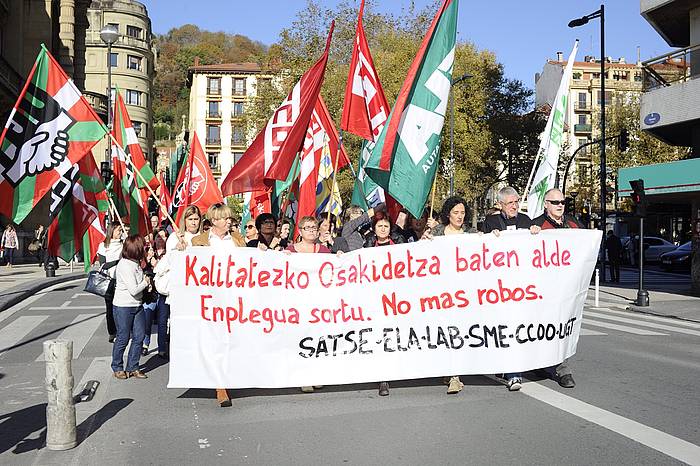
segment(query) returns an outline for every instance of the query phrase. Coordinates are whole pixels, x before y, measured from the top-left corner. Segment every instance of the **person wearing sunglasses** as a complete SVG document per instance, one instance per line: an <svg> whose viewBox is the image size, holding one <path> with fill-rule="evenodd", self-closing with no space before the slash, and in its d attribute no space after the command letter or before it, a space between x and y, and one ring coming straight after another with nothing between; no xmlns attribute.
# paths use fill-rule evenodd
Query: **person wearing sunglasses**
<svg viewBox="0 0 700 466"><path fill-rule="evenodd" d="M548 229L559 229L584 228L582 224L573 216L565 213L565 198L562 192L558 188L554 188L547 191L544 196L544 202L545 212L540 216L533 220L533 224L540 225L543 230ZM547 376L558 382L559 385L564 388L575 388L575 382L567 359L560 364L543 369Z"/></svg>
<svg viewBox="0 0 700 466"><path fill-rule="evenodd" d="M247 247L257 247L263 250L271 249L280 251L285 249L288 245L288 239L281 239L276 235L277 223L275 216L270 213L264 213L257 216L255 220L255 225L258 232L257 238L252 240L247 243Z"/></svg>
<svg viewBox="0 0 700 466"><path fill-rule="evenodd" d="M247 245L252 241L257 239L258 235L258 231L255 225L255 219L251 219L246 222L245 229L245 241Z"/></svg>

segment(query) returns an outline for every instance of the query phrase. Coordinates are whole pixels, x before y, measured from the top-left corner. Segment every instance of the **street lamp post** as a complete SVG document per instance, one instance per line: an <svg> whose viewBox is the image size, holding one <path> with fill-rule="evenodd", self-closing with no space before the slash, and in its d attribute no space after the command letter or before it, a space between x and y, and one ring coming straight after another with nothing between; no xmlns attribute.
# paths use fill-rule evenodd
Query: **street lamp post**
<svg viewBox="0 0 700 466"><path fill-rule="evenodd" d="M450 196L454 196L454 179L455 169L454 146L454 124L455 120L454 99L454 93L453 93L450 100L451 123L450 128L450 187L449 192ZM452 80L452 84L451 91L455 85L473 76L467 73L457 78Z"/></svg>
<svg viewBox="0 0 700 466"><path fill-rule="evenodd" d="M112 87L111 82L111 48L114 43L116 43L119 38L119 33L116 27L112 25L107 25L100 30L100 38L107 46L107 91L108 109L107 107L108 128L111 133L112 127L112 108L111 91ZM108 152L107 162L111 168L111 157Z"/></svg>
<svg viewBox="0 0 700 466"><path fill-rule="evenodd" d="M606 177L607 173L606 162L605 131L606 127L605 100L605 38L604 5L601 4L600 9L588 15L573 20L568 23L569 28L573 28L587 24L591 19L600 18L600 44L601 48L600 55L601 111L601 116L600 127L602 143L600 145L600 207L601 211L600 220L600 228L603 232L603 238L605 235L607 211L606 213ZM601 252L601 265L602 278L605 282L604 252ZM603 250L601 245L601 251Z"/></svg>

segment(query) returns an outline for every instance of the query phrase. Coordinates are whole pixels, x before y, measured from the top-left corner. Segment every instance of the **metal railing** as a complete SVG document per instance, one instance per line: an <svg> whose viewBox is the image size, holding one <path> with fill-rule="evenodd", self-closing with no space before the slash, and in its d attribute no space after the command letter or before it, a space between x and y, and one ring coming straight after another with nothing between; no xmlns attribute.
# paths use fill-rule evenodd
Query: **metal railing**
<svg viewBox="0 0 700 466"><path fill-rule="evenodd" d="M574 132L577 133L590 133L592 130L592 125L588 124L575 124L574 127Z"/></svg>
<svg viewBox="0 0 700 466"><path fill-rule="evenodd" d="M4 57L0 56L0 81L4 82L6 86L10 89L14 96L18 96L22 88L24 81L22 77L10 64Z"/></svg>
<svg viewBox="0 0 700 466"><path fill-rule="evenodd" d="M661 87L666 87L678 82L684 82L694 78L700 75L700 43L662 55L653 58L642 63L642 89L644 93Z"/></svg>
<svg viewBox="0 0 700 466"><path fill-rule="evenodd" d="M591 103L589 102L576 101L575 103L574 101L574 109L578 111L590 111L591 109Z"/></svg>
<svg viewBox="0 0 700 466"><path fill-rule="evenodd" d="M208 138L206 140L206 145L220 145L221 143L221 139L219 138L214 139Z"/></svg>
<svg viewBox="0 0 700 466"><path fill-rule="evenodd" d="M207 111L206 114L206 118L213 119L221 119L221 112L219 111Z"/></svg>
<svg viewBox="0 0 700 466"><path fill-rule="evenodd" d="M217 96L221 95L221 89L219 88L207 88L207 95L217 95Z"/></svg>

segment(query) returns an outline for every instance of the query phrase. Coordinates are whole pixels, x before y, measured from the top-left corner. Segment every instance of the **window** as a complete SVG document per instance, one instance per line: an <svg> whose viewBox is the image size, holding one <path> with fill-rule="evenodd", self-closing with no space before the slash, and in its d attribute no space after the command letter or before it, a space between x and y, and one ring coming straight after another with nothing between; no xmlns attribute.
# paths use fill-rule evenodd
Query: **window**
<svg viewBox="0 0 700 466"><path fill-rule="evenodd" d="M141 92L139 91L126 89L126 103L132 105L141 105Z"/></svg>
<svg viewBox="0 0 700 466"><path fill-rule="evenodd" d="M577 147L579 147L583 146L588 143L588 140L585 138L578 138L577 141ZM585 155L587 151L587 148L584 148L579 150L579 154L581 155Z"/></svg>
<svg viewBox="0 0 700 466"><path fill-rule="evenodd" d="M128 69L136 70L140 71L141 70L141 66L142 58L137 56L129 55L128 56L127 65Z"/></svg>
<svg viewBox="0 0 700 466"><path fill-rule="evenodd" d="M582 73L580 72L574 72L573 75L573 79L576 80L580 80L582 76Z"/></svg>
<svg viewBox="0 0 700 466"><path fill-rule="evenodd" d="M239 145L244 143L245 141L243 128L239 126L234 126L232 129L232 143L235 145Z"/></svg>
<svg viewBox="0 0 700 466"><path fill-rule="evenodd" d="M107 26L110 26L116 30L119 31L119 24L117 23L108 23Z"/></svg>
<svg viewBox="0 0 700 466"><path fill-rule="evenodd" d="M209 101L208 103L207 116L213 118L218 118L220 117L219 102L215 101Z"/></svg>
<svg viewBox="0 0 700 466"><path fill-rule="evenodd" d="M206 135L206 144L220 144L220 126L216 125L208 125Z"/></svg>
<svg viewBox="0 0 700 466"><path fill-rule="evenodd" d="M641 82L642 80L642 74L639 72L635 72L634 79L635 82Z"/></svg>
<svg viewBox="0 0 700 466"><path fill-rule="evenodd" d="M127 36L135 38L140 39L142 35L142 29L138 27L129 25L127 25L126 32Z"/></svg>
<svg viewBox="0 0 700 466"><path fill-rule="evenodd" d="M579 114L578 117L578 124L582 125L586 125L587 123L587 116L584 114Z"/></svg>
<svg viewBox="0 0 700 466"><path fill-rule="evenodd" d="M240 152L235 152L233 153L234 161L234 165L238 163L242 157L244 153Z"/></svg>
<svg viewBox="0 0 700 466"><path fill-rule="evenodd" d="M605 91L605 104L608 105L611 103L612 95L612 91ZM601 92L599 89L597 92L597 101L598 105L601 105Z"/></svg>
<svg viewBox="0 0 700 466"><path fill-rule="evenodd" d="M234 102L233 105L233 112L232 112L234 117L242 116L244 112L244 106L243 102Z"/></svg>
<svg viewBox="0 0 700 466"><path fill-rule="evenodd" d="M137 136L139 136L143 133L145 137L145 124L141 122L137 121L132 121L132 125L135 132Z"/></svg>
<svg viewBox="0 0 700 466"><path fill-rule="evenodd" d="M207 90L207 94L214 95L220 95L221 93L221 78L208 78Z"/></svg>
<svg viewBox="0 0 700 466"><path fill-rule="evenodd" d="M587 100L587 93L583 92L579 92L578 95L578 102L581 104L585 105L585 104Z"/></svg>
<svg viewBox="0 0 700 466"><path fill-rule="evenodd" d="M118 53L110 53L109 62L110 60L109 66L112 67L116 68L118 65Z"/></svg>
<svg viewBox="0 0 700 466"><path fill-rule="evenodd" d="M207 152L207 156L209 167L213 170L218 170L219 166L218 160L218 156L219 154L215 152Z"/></svg>
<svg viewBox="0 0 700 466"><path fill-rule="evenodd" d="M245 95L246 91L245 80L244 78L234 78L233 81L233 94L236 95Z"/></svg>

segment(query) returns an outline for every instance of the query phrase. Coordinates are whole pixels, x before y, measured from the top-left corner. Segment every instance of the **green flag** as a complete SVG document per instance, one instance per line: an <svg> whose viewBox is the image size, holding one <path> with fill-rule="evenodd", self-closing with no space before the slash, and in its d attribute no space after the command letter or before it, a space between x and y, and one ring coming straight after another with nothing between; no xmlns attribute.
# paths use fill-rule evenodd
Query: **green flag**
<svg viewBox="0 0 700 466"><path fill-rule="evenodd" d="M451 85L455 48L458 0L444 0L428 31L414 60L387 122L377 141L376 146L366 167L367 173L395 199L416 217L421 217L439 162L440 137L444 122Z"/></svg>

